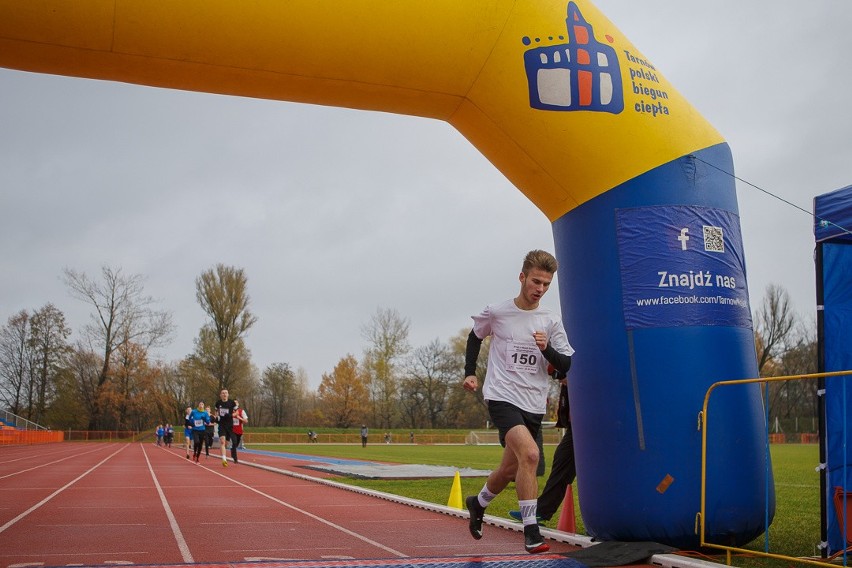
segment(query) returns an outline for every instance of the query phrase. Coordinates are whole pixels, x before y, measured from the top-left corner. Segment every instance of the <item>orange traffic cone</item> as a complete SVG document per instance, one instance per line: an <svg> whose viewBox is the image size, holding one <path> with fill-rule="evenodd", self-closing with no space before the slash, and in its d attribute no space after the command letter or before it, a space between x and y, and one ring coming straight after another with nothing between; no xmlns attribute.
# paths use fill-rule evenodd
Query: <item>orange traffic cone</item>
<svg viewBox="0 0 852 568"><path fill-rule="evenodd" d="M557 530L570 533L576 533L576 527L572 486L570 483L567 487L566 492L557 526Z"/></svg>

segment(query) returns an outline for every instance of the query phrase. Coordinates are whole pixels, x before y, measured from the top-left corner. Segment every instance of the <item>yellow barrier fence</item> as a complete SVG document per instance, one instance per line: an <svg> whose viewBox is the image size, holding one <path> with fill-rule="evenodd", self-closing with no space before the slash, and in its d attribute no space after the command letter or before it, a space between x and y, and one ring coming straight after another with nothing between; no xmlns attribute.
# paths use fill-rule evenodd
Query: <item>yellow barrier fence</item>
<svg viewBox="0 0 852 568"><path fill-rule="evenodd" d="M732 553L738 553L826 567L832 565L828 559L824 561L806 558L802 558L729 546L707 542L705 536L706 502L707 436L709 419L708 408L711 394L719 387L757 383L766 383L793 380L811 380L830 377L848 376L852 375L852 370L831 372L793 375L716 382L708 388L704 400L703 407L699 415L699 428L702 433L700 510L696 517L696 528L699 535L701 547L726 551L726 564L731 565Z"/></svg>

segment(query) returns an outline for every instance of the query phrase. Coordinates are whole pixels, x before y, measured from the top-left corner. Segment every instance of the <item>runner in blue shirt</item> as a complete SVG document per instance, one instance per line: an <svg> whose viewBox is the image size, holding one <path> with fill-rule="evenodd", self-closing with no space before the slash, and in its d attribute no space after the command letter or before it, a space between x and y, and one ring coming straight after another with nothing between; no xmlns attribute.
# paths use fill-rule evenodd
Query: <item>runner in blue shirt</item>
<svg viewBox="0 0 852 568"><path fill-rule="evenodd" d="M194 456L194 461L198 464L201 451L206 435L206 427L211 421L209 413L206 411L204 402L199 402L198 407L191 412L188 420L192 425Z"/></svg>

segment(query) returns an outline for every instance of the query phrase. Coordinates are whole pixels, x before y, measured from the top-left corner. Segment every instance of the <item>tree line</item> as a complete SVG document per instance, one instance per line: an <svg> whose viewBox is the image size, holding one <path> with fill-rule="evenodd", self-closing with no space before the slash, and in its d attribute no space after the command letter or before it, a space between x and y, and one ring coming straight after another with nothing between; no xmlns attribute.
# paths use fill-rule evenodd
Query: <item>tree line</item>
<svg viewBox="0 0 852 568"><path fill-rule="evenodd" d="M74 338L62 312L50 303L34 311L22 310L11 316L0 330L0 403L8 411L51 429L142 431L162 422L181 424L185 407L202 400L212 404L221 388L229 389L251 413L253 425L353 428L365 423L377 429L406 428L484 428L488 418L481 391L473 395L458 387L463 368L468 328L445 341L436 339L423 346L412 346L409 341L410 321L393 309L381 308L362 326L363 354L343 354L330 372L323 374L317 390L311 390L306 371L282 360L258 370L244 339L258 318L251 310L247 275L239 268L220 264L201 273L195 281L196 300L207 317L194 340L193 351L182 359L168 362L154 359L150 352L171 342L175 330L170 313L157 309L156 302L144 293L143 276L104 265L98 278L70 269L63 270L63 280L72 296L88 305L91 317ZM753 319L760 376L807 373L816 371L816 333L793 312L786 289L772 284ZM815 383L791 381L769 385L771 418L808 426L816 414ZM485 340L477 372L484 374L489 346ZM552 404L557 400L555 383Z"/></svg>

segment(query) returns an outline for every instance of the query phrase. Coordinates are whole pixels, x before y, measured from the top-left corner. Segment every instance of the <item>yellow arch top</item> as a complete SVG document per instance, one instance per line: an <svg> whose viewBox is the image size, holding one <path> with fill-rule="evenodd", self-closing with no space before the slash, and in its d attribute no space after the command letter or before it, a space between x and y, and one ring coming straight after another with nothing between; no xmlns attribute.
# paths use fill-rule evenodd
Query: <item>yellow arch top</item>
<svg viewBox="0 0 852 568"><path fill-rule="evenodd" d="M722 138L677 92L643 55L587 0L545 0L349 0L345 2L322 0L192 0L149 2L134 0L0 0L0 66L12 69L127 82L152 86L409 114L446 120L461 132L552 221L578 205L631 178L682 155L721 142Z"/></svg>

